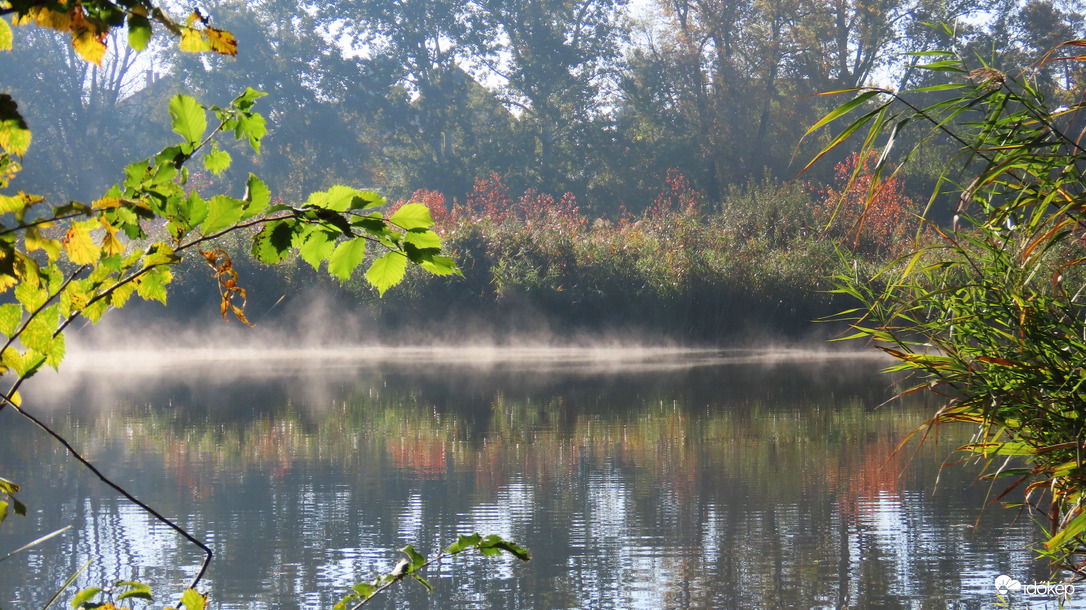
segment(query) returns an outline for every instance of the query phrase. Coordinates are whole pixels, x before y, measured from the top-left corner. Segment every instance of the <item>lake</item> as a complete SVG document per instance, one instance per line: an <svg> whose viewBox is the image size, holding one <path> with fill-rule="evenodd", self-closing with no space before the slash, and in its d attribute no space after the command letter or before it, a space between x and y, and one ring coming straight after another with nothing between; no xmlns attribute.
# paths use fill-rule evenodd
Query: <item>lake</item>
<svg viewBox="0 0 1086 610"><path fill-rule="evenodd" d="M939 469L948 452L967 440L967 431L946 428L922 447L893 451L938 405L918 399L879 406L900 388L878 371L889 363L869 355L803 352L641 350L620 347L604 349L276 351L85 355L62 374L43 373L25 385L24 404L60 430L115 480L208 543L216 554L203 585L216 608L329 608L355 583L393 569L405 544L431 555L463 533L499 534L530 549L532 562L461 555L427 572L434 593L407 581L366 607L394 608L998 608L994 579L1003 573L1028 584L1046 579L1047 567L1031 560L1037 533L1029 518L993 505L976 517L993 493L970 466ZM39 607L89 559L76 587L135 578L171 595L197 572L202 553L105 487L32 426L8 410L0 414L0 475L23 484L28 517L10 517L0 529L0 556L45 533L70 525L69 531L0 563L0 607ZM1011 592L1011 599L1055 608L1055 598Z"/></svg>

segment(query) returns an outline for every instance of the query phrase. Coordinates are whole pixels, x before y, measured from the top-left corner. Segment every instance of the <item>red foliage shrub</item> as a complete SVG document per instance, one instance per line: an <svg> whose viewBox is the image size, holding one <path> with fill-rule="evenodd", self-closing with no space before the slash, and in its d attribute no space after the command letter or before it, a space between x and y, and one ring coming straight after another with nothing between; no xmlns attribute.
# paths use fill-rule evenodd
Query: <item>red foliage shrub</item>
<svg viewBox="0 0 1086 610"><path fill-rule="evenodd" d="M916 209L916 203L904 194L904 183L898 178L884 176L880 182L873 185L875 157L871 154L861 158L857 152L835 166L835 184L821 191L822 204L815 209L815 221L828 226L827 233L855 251L867 254L893 253L900 242L915 225L910 218L910 212Z"/></svg>
<svg viewBox="0 0 1086 610"><path fill-rule="evenodd" d="M705 201L705 194L691 186L690 182L678 169L668 169L665 180L666 188L658 194L648 212L650 218L658 219L670 212L678 212L684 215L693 216Z"/></svg>

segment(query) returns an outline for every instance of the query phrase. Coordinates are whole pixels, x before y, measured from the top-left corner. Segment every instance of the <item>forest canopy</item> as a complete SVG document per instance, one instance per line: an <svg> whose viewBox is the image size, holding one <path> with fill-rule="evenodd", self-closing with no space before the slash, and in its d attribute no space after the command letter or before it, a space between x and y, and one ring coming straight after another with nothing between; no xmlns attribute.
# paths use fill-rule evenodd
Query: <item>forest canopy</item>
<svg viewBox="0 0 1086 610"><path fill-rule="evenodd" d="M1002 2L905 0L814 2L803 0L661 0L633 4L620 0L479 0L327 2L313 5L287 0L261 2L215 1L201 4L197 26L207 32L229 31L243 51L236 56L187 53L161 36L145 40L132 27L112 29L96 49L101 64L87 63L65 35L45 28L13 27L13 55L0 65L0 81L35 131L35 145L15 186L62 199L85 199L114 181L113 169L151 152L169 131L164 102L180 91L206 102L224 104L246 86L268 92L266 115L278 127L264 140L260 157L239 152L224 181L256 171L287 199L341 182L375 188L393 200L426 188L450 201L464 202L477 180L496 174L515 192L572 193L587 213L615 217L623 207L638 214L665 187L668 169L678 171L715 206L731 187L768 174L788 180L824 141L796 142L832 104L816 94L875 82L898 89L939 82L941 73L920 69L907 52L954 45L967 61L1015 74L1054 43L1082 35L1083 11L1074 5L1045 0ZM1046 67L1042 86L1055 100L1075 88L1080 72L1067 62ZM813 168L806 177L820 185L832 182L832 162ZM927 193L931 176L916 168L911 192ZM957 23L952 37L927 23Z"/></svg>

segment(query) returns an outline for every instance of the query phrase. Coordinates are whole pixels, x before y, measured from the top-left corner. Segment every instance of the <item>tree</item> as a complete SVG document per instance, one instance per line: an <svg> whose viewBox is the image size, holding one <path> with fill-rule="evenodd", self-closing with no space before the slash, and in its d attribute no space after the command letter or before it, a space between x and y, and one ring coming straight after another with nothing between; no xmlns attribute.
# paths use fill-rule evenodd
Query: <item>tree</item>
<svg viewBox="0 0 1086 610"><path fill-rule="evenodd" d="M527 184L545 192L558 192L569 189L572 181L585 186L592 178L595 158L606 153L590 150L593 140L592 133L600 128L595 123L606 100L625 33L621 18L626 0L487 0L485 16L492 30L501 33L506 41L500 50L509 57L507 68L498 70L507 82L505 101L520 111L520 128L531 133L531 146L523 155L532 161Z"/></svg>

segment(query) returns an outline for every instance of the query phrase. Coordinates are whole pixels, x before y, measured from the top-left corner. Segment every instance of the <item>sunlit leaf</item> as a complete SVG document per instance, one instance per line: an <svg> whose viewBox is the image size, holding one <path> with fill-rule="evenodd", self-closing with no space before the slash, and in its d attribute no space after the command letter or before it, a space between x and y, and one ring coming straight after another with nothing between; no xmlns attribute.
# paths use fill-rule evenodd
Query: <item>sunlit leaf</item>
<svg viewBox="0 0 1086 610"><path fill-rule="evenodd" d="M0 333L7 337L12 337L17 329L22 319L23 309L19 304L13 303L8 303L0 306Z"/></svg>
<svg viewBox="0 0 1086 610"><path fill-rule="evenodd" d="M207 27L204 32L209 49L214 52L227 55L235 56L237 52L238 43L235 37L229 32L211 27Z"/></svg>
<svg viewBox="0 0 1086 610"><path fill-rule="evenodd" d="M335 241L339 234L325 230L318 230L310 233L306 241L299 249L299 253L303 259L315 269L319 269L320 264L331 257L336 246ZM351 271L347 271L348 277Z"/></svg>
<svg viewBox="0 0 1086 610"><path fill-rule="evenodd" d="M367 583L359 583L352 586L355 593L363 599L367 599L373 596L376 590L376 587Z"/></svg>
<svg viewBox="0 0 1086 610"><path fill-rule="evenodd" d="M99 246L95 244L91 236L91 230L98 225L98 220L92 220L76 222L68 229L62 242L69 259L73 263L79 265L89 265L94 263L99 259L101 250Z"/></svg>
<svg viewBox="0 0 1086 610"><path fill-rule="evenodd" d="M242 111L249 111L256 100L267 95L267 93L256 90L248 86L245 92L233 100L232 104Z"/></svg>
<svg viewBox="0 0 1086 610"><path fill-rule="evenodd" d="M457 275L461 273L452 257L436 255L438 256L431 256L426 259L422 260L419 264L423 269L434 275L439 276Z"/></svg>
<svg viewBox="0 0 1086 610"><path fill-rule="evenodd" d="M198 53L210 51L211 46L203 32L195 29L187 28L182 30L179 46L180 50L186 52Z"/></svg>
<svg viewBox="0 0 1086 610"><path fill-rule="evenodd" d="M207 126L205 112L202 106L192 97L179 94L170 99L169 106L169 113L171 118L173 131L177 133L191 143L198 143L202 138Z"/></svg>
<svg viewBox="0 0 1086 610"><path fill-rule="evenodd" d="M152 30L150 22L145 16L137 14L129 14L127 21L128 31L128 45L135 50L140 51L145 50L152 36Z"/></svg>
<svg viewBox="0 0 1086 610"><path fill-rule="evenodd" d="M135 280L137 294L146 301L155 300L160 302L164 305L166 304L167 294L166 286L172 278L171 272L165 266L159 266L152 269Z"/></svg>
<svg viewBox="0 0 1086 610"><path fill-rule="evenodd" d="M107 49L103 35L92 28L80 25L72 28L71 32L73 48L84 60L100 66Z"/></svg>
<svg viewBox="0 0 1086 610"><path fill-rule="evenodd" d="M486 537L479 545L480 550L485 554L488 549L504 551L513 555L522 561L530 561L530 555L527 550L511 542L506 540L495 534Z"/></svg>
<svg viewBox="0 0 1086 610"><path fill-rule="evenodd" d="M188 589L183 594L181 600L182 605L185 606L186 610L204 610L206 603L206 597L192 589Z"/></svg>
<svg viewBox="0 0 1086 610"><path fill-rule="evenodd" d="M17 109L17 104L9 94L0 93L0 149L15 155L24 155L29 147L31 140L31 132L25 121Z"/></svg>
<svg viewBox="0 0 1086 610"><path fill-rule="evenodd" d="M133 581L121 581L115 584L119 587L122 586L129 589L116 597L118 601L130 598L135 598L149 600L153 600L150 586L144 583Z"/></svg>
<svg viewBox="0 0 1086 610"><path fill-rule="evenodd" d="M437 234L429 230L424 231L411 231L405 234L404 241L421 250L432 249L441 249L441 239Z"/></svg>
<svg viewBox="0 0 1086 610"><path fill-rule="evenodd" d="M240 117L235 128L235 137L239 139L243 138L247 138L254 151L259 152L259 148L260 140L266 135L267 131L265 119L260 114L254 114Z"/></svg>
<svg viewBox="0 0 1086 610"><path fill-rule="evenodd" d="M217 148L213 145L212 149L204 157L204 166L206 170L216 175L220 175L224 171L230 167L232 159L228 152Z"/></svg>
<svg viewBox="0 0 1086 610"><path fill-rule="evenodd" d="M78 592L71 602L71 605L73 609L80 607L91 600L99 594L103 590L99 587L89 587Z"/></svg>
<svg viewBox="0 0 1086 610"><path fill-rule="evenodd" d="M342 282L347 282L355 268L362 262L365 254L366 242L362 239L352 239L339 244L329 259L328 272Z"/></svg>
<svg viewBox="0 0 1086 610"><path fill-rule="evenodd" d="M12 50L13 34L11 29L7 22L0 18L0 50Z"/></svg>
<svg viewBox="0 0 1086 610"><path fill-rule="evenodd" d="M406 270L407 262L406 256L399 252L393 251L385 254L373 262L366 274L367 280L378 290L381 295L390 288L400 282L403 278Z"/></svg>
<svg viewBox="0 0 1086 610"><path fill-rule="evenodd" d="M275 221L264 226L254 239L251 252L256 259L267 264L276 264L285 259L290 250L291 246L293 231L292 225L285 221Z"/></svg>
<svg viewBox="0 0 1086 610"><path fill-rule="evenodd" d="M101 220L101 224L104 230L101 246L103 252L108 256L114 256L123 254L126 250L126 246L117 236L118 231L103 217Z"/></svg>
<svg viewBox="0 0 1086 610"><path fill-rule="evenodd" d="M23 345L48 357L52 344L52 336L57 324L58 309L54 306L39 312L28 322L19 338Z"/></svg>
<svg viewBox="0 0 1086 610"><path fill-rule="evenodd" d="M245 202L222 195L217 195L208 201L208 214L201 227L201 232L206 236L224 230L239 221L244 211Z"/></svg>
<svg viewBox="0 0 1086 610"><path fill-rule="evenodd" d="M405 230L420 229L426 229L432 226L433 222L429 208L422 204L416 203L408 203L395 211L389 219L389 222Z"/></svg>
<svg viewBox="0 0 1086 610"><path fill-rule="evenodd" d="M271 201L271 196L270 191L266 184L256 176L250 173L246 183L246 195L244 198L247 202L242 218L244 219L260 215L266 211Z"/></svg>

